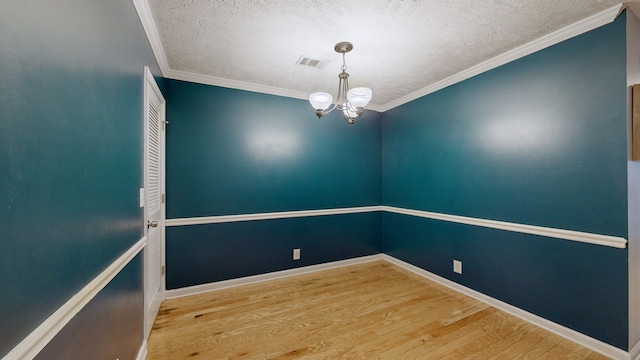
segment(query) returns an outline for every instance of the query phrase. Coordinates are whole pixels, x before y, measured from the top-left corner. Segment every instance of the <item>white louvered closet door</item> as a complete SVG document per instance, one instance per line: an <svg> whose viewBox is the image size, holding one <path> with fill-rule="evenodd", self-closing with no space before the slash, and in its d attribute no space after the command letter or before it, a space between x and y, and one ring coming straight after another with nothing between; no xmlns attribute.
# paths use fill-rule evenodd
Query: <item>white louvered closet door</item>
<svg viewBox="0 0 640 360"><path fill-rule="evenodd" d="M154 79L149 70L145 67L145 147L144 151L145 155L145 216L147 243L145 250L145 339L149 334L163 297L163 272L164 261L163 257L164 241L164 170L165 110L166 106L165 101Z"/></svg>

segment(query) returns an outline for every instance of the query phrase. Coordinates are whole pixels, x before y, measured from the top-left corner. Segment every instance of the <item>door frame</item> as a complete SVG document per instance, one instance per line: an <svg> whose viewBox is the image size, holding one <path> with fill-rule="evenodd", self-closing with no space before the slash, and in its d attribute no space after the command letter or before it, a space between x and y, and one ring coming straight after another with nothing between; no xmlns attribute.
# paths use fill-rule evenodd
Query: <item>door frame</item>
<svg viewBox="0 0 640 360"><path fill-rule="evenodd" d="M145 342L149 335L161 303L165 298L166 283L165 276L166 272L165 255L165 234L166 204L165 185L166 175L165 171L166 151L165 139L166 135L166 102L149 68L144 66L144 79L143 130L144 135L143 162L143 187L141 203L144 207L143 227L145 242L143 273L144 283L144 319L143 334ZM155 95L161 100L161 108L159 112L159 159L160 169L159 173L160 191L160 217L158 224L160 235L160 268L152 269L150 258L148 230L148 208L147 169L147 154L149 150L147 119L150 96ZM160 282L158 291L153 298L149 300L149 277L154 272L160 273Z"/></svg>

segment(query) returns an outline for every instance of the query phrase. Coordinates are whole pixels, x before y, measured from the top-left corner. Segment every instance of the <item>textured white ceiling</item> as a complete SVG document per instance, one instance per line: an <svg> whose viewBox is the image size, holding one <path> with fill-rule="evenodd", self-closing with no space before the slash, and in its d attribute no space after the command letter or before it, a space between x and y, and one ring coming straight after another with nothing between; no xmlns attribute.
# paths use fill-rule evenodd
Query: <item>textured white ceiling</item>
<svg viewBox="0 0 640 360"><path fill-rule="evenodd" d="M153 16L169 69L176 72L197 74L237 83L283 89L303 94L321 90L336 94L342 57L332 49L338 41L353 42L354 50L345 55L351 87L364 86L372 88L374 106L381 107L444 79L527 43L622 3L618 0L448 0L403 1L395 0L189 0L147 0ZM328 61L322 69L299 66L294 64L301 55Z"/></svg>

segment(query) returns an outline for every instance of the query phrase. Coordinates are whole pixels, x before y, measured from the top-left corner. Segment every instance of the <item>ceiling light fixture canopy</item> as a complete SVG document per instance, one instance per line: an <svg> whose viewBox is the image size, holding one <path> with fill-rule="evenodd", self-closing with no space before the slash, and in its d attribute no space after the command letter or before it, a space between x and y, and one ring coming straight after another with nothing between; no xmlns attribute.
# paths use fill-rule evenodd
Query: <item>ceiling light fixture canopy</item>
<svg viewBox="0 0 640 360"><path fill-rule="evenodd" d="M337 108L342 111L344 117L348 124L352 125L364 112L364 107L368 104L372 97L372 90L365 87L361 87L349 89L348 80L349 75L346 71L345 54L353 49L353 45L348 42L340 42L334 46L335 51L342 54L343 59L342 72L338 75L339 79L338 95L335 103L333 103L333 98L331 94L323 92L318 92L312 93L309 97L309 101L316 111L316 115L320 118ZM332 103L335 104L329 109Z"/></svg>

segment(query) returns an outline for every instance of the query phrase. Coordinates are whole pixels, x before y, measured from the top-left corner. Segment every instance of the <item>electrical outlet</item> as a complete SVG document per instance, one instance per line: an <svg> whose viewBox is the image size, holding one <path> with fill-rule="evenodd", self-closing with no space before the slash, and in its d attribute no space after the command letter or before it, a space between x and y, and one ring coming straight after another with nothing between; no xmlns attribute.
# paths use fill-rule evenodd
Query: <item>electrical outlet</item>
<svg viewBox="0 0 640 360"><path fill-rule="evenodd" d="M301 256L299 247L298 249L293 249L293 260L300 260L300 256Z"/></svg>
<svg viewBox="0 0 640 360"><path fill-rule="evenodd" d="M458 260L453 260L453 270L455 273L462 274L462 262Z"/></svg>

